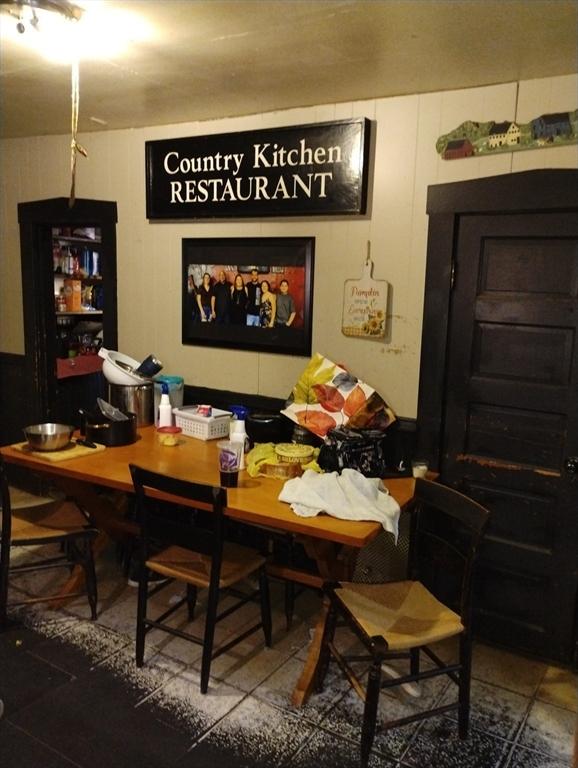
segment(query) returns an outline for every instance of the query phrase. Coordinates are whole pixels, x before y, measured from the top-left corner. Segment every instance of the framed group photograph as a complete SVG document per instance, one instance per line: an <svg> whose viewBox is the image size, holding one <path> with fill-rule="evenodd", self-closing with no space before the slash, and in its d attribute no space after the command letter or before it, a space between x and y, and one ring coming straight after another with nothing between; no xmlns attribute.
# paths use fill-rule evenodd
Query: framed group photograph
<svg viewBox="0 0 578 768"><path fill-rule="evenodd" d="M311 352L314 257L315 238L311 237L252 237L248 238L185 238L182 242L182 343L310 357Z"/></svg>

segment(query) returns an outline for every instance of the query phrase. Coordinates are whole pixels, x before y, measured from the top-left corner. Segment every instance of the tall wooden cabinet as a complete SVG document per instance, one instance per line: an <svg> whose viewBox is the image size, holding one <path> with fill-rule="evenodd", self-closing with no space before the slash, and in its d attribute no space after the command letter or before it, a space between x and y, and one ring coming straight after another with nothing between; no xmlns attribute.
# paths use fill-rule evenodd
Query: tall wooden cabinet
<svg viewBox="0 0 578 768"><path fill-rule="evenodd" d="M105 385L101 370L102 359L96 354L98 344L115 349L117 345L116 248L117 207L115 202L78 199L71 209L65 197L18 204L18 217L20 226L25 357L26 412L21 414L22 423L53 421L78 424L79 408L93 409L97 395L105 395Z"/></svg>

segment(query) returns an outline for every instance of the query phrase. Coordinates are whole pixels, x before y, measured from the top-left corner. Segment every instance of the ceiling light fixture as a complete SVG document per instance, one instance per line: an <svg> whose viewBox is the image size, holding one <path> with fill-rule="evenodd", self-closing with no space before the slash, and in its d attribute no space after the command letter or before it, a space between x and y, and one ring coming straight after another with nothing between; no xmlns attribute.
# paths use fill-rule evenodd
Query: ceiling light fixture
<svg viewBox="0 0 578 768"><path fill-rule="evenodd" d="M155 38L154 28L127 3L119 7L105 0L77 0L73 3L68 0L0 0L0 12L15 21L14 25L2 22L0 26L1 45L14 45L27 49L33 56L39 56L53 64L69 66L73 61L120 60L133 46Z"/></svg>
<svg viewBox="0 0 578 768"><path fill-rule="evenodd" d="M70 66L72 72L71 183L69 206L74 205L75 191L76 153L86 156L86 152L77 140L79 108L79 62L90 60L116 60L123 56L132 44L143 42L154 37L154 29L140 15L129 10L114 8L105 0L76 0L0 0L0 11L4 11L17 21L16 28L8 24L0 24L2 44L18 45L54 64ZM29 34L24 34L29 28L33 29ZM106 125L106 121L100 120L101 124Z"/></svg>
<svg viewBox="0 0 578 768"><path fill-rule="evenodd" d="M37 31L40 29L39 18L37 14L37 10L55 13L67 20L74 21L78 21L82 17L83 9L68 0L11 0L8 2L5 0L0 0L0 5L8 6L8 12L17 19L16 29L20 34L24 34L27 24Z"/></svg>
<svg viewBox="0 0 578 768"><path fill-rule="evenodd" d="M26 20L36 32L42 32L43 26L36 12L46 12L51 16L55 14L66 21L77 22L82 18L83 9L67 0L13 0L7 4L4 0L0 0L2 6L9 5L8 12L18 19L16 30L22 35L26 30ZM78 152L86 157L88 152L77 142L78 113L79 107L79 67L78 58L74 57L72 61L72 71L71 75L72 87L71 99L72 103L71 124L71 185L69 197L69 207L73 207L75 200L76 156Z"/></svg>

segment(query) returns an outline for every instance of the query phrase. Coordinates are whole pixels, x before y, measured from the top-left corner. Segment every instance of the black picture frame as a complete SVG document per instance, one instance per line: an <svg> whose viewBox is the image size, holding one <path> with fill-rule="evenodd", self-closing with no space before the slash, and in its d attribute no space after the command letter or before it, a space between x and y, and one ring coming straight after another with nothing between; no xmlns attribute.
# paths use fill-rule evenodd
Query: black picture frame
<svg viewBox="0 0 578 768"><path fill-rule="evenodd" d="M203 238L183 238L182 243L182 344L197 345L310 357L311 353L315 237L293 237ZM257 305L254 299L257 292L248 284L252 281L251 268L255 268L259 290L264 279L268 283L276 305L283 279L287 281L295 316L291 326L277 324L276 318L264 311L259 316L259 325L247 325L246 313L243 321L243 302L251 315L250 323L255 323ZM200 289L205 272L210 275L210 291ZM239 274L243 285L237 279L237 290L234 294L230 288ZM224 288L218 286L221 271L225 273ZM211 295L215 297L214 306L211 302ZM229 298L227 310L227 291Z"/></svg>

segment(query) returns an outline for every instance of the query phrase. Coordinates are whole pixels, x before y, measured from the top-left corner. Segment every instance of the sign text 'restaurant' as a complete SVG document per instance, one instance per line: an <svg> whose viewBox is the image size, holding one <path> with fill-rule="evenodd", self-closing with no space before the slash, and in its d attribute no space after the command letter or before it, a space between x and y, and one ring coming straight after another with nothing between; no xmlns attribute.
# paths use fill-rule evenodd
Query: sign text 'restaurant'
<svg viewBox="0 0 578 768"><path fill-rule="evenodd" d="M338 214L358 214L366 212L367 166L369 120L357 119L314 125L148 142L146 146L147 176L147 218L156 219Z"/></svg>

